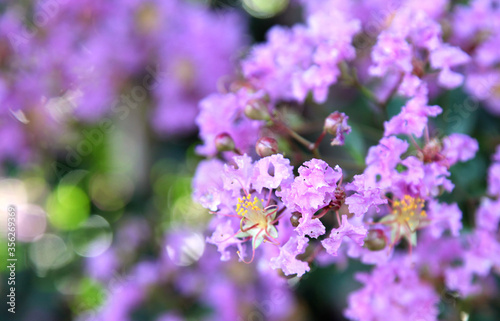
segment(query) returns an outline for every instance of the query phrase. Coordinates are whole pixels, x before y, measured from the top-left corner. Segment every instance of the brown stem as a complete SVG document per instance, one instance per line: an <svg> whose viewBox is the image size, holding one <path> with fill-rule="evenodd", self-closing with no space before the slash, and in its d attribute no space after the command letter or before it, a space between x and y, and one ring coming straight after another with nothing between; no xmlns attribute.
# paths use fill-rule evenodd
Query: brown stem
<svg viewBox="0 0 500 321"><path fill-rule="evenodd" d="M314 157L319 158L321 157L318 150L318 145L317 147L316 143L319 145L321 141L314 143L313 143L296 132L292 129L287 126L283 121L277 120L273 117L272 122L272 123L277 125L282 129L291 137L308 149L314 156ZM320 135L321 139L323 138Z"/></svg>

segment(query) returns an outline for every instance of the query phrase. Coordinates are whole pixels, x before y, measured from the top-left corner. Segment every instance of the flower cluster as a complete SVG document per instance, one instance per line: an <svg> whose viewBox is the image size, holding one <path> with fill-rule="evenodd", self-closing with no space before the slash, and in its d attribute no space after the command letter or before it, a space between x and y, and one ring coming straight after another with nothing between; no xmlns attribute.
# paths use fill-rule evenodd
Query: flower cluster
<svg viewBox="0 0 500 321"><path fill-rule="evenodd" d="M498 37L498 10L494 1L473 1L470 6L457 5L448 13L448 1L431 2L404 1L390 4L382 1L363 1L355 5L331 1L303 1L305 23L287 27L274 27L268 33L266 42L255 45L241 62L241 76L224 91L207 97L200 103L201 112L197 119L203 144L197 151L211 159L201 161L193 182L194 198L213 214L208 242L217 246L223 260L229 260L234 250L243 262L269 262L270 267L281 270L283 275L301 277L316 264L344 263L350 258L375 266L372 271L358 276L364 287L350 295L345 317L354 320L438 320L439 288L455 291L464 299L479 294L498 267L499 239L500 148L496 153L488 173L488 196L481 199L475 218L475 226L465 228L462 209L458 204L444 200L454 191L453 168L474 159L479 150L478 141L467 134L437 129L432 119L440 117L445 107L432 102L444 92L462 86L494 112L498 109L494 92L496 77L488 86L490 95L477 95L478 78L497 73L499 51L495 42ZM344 145L355 125L347 123L358 111L346 108L344 113L335 110L336 95L342 97L341 86L348 86L365 97L379 119L388 115L388 104L401 101L400 109L378 124L384 130L377 144L369 148L360 171L342 170L334 153ZM309 137L322 116L325 125L315 141L310 141L299 133L302 128ZM335 136L329 149L321 144L327 133ZM226 149L216 143L221 134L231 142ZM289 113L301 118L302 126L296 126ZM461 27L464 19L474 26Z"/></svg>
<svg viewBox="0 0 500 321"><path fill-rule="evenodd" d="M108 290L105 294L103 306L91 311L84 305L78 319L95 321L114 320L119 321L131 319L133 315L143 310L147 311L156 292L160 291L170 305L167 312L156 313L155 320L161 321L170 320L185 320L189 318L208 320L221 320L226 321L235 320L243 313L237 306L246 305L248 314L273 319L286 319L294 310L294 299L286 281L278 275L266 273L266 269L258 269L249 265L237 275L230 270L241 269L221 261L213 248L205 248L201 234L194 229L185 226L167 231L162 246L162 250L157 259L141 259L132 266L128 263L135 250L141 243L118 242L104 253L96 257L89 258L87 262L89 276L97 280L99 285ZM142 234L145 222L135 221L128 223L119 230L119 234L126 233L129 240ZM196 309L196 304L212 310L206 315ZM187 308L178 303L184 300L192 306ZM271 305L264 310L260 305ZM120 273L126 267L129 272ZM245 296L237 295L244 290ZM96 271L106 272L97 275ZM251 306L256 302L260 303L256 306ZM205 277L210 274L210 281Z"/></svg>
<svg viewBox="0 0 500 321"><path fill-rule="evenodd" d="M134 0L105 2L90 0L77 2L59 1L35 1L30 9L10 6L0 19L0 63L0 101L1 107L0 140L9 142L0 148L0 160L28 161L30 148L36 148L34 132L51 142L59 142L55 138L74 121L95 122L108 115L123 121L134 109L144 109L149 101L153 107L147 113L153 128L160 134L184 134L193 132L196 127L194 121L198 112L197 103L199 99L216 90L221 76L231 76L238 51L244 43L242 21L235 12L211 12L204 6L183 1L138 1ZM224 31L225 38L218 37Z"/></svg>
<svg viewBox="0 0 500 321"><path fill-rule="evenodd" d="M360 0L356 1L314 0L281 1L301 8L267 31L265 40L242 50L246 43L243 15L220 7L228 4L224 1L155 0L59 1L34 0L0 7L0 169L15 177L18 164L40 157L39 165L58 160L63 144L90 133L80 128L125 121L134 109L142 113L119 126L137 125L145 118L156 134L175 138L198 131L200 142L191 150L204 159L196 159L189 151L184 169L195 171L191 186L183 180L181 193L171 179L172 165L162 161L152 166L151 177L167 168L145 203L173 217L161 217L153 227L140 218L120 228L111 247L111 233L104 238L103 252L85 258L85 279L75 291L71 278L57 285L58 291L85 297L88 291L107 291L102 304L72 308L84 320L125 320L150 317L159 320L240 320L246 312L252 319L287 320L302 309L292 288L320 268L335 265L335 271L352 269L359 286L346 297L343 314L347 319L364 321L397 320L426 321L467 319L470 315L498 298L500 269L500 151L498 126L500 111L500 5L498 0L451 1L447 0ZM81 203L85 217L63 230L70 243L59 246L85 257L81 247L96 248L99 242L82 244L88 233L79 231L88 215L94 209L110 215L101 220L118 224L117 218L126 213L134 191L127 177L112 185L99 174L85 179L81 170L56 181L62 188L48 194L49 178L24 179L21 188L7 178L4 191L22 189L24 207L20 208L20 241L35 242L46 232L60 229L55 222ZM24 185L33 185L31 199L48 204L42 227L29 232L24 222L43 208L27 204ZM196 228L172 216L188 217L196 211ZM128 167L130 171L150 165L146 156ZM52 269L52 262L40 261L40 275ZM72 183L88 184L89 197ZM29 247L28 258L36 263L38 252ZM450 304L445 295L450 293L459 304ZM101 134L97 146L111 137ZM148 251L142 251L148 240L154 239ZM65 198L64 188L77 191ZM252 1L241 1L247 9ZM147 138L145 127L140 138Z"/></svg>

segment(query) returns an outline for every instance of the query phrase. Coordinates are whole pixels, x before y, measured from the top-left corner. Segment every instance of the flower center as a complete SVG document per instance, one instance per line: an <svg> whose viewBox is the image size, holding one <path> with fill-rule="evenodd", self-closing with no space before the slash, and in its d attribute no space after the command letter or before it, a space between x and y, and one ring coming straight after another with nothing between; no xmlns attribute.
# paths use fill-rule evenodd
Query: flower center
<svg viewBox="0 0 500 321"><path fill-rule="evenodd" d="M278 233L274 225L277 214L277 205L264 206L263 204L264 200L256 197L252 199L250 194L246 194L246 196L239 198L236 207L237 214L242 217L240 224L240 230L236 237L252 239L252 257L249 261L245 261L238 252L239 257L246 263L250 263L253 259L255 254L255 249L264 241L268 241L274 244L279 244L276 238L278 237Z"/></svg>
<svg viewBox="0 0 500 321"><path fill-rule="evenodd" d="M423 199L418 197L414 198L406 194L403 199L399 200L395 200L392 207L393 211L393 216L397 223L400 225L408 224L409 227L412 232L417 228L421 218L425 218L427 215L425 210L423 210L425 204Z"/></svg>
<svg viewBox="0 0 500 321"><path fill-rule="evenodd" d="M238 198L238 202L236 207L236 211L238 215L242 217L242 220L245 220L247 226L251 226L256 225L261 228L265 228L268 224L268 218L265 210L262 203L265 201L254 197L252 201L250 193L242 198Z"/></svg>

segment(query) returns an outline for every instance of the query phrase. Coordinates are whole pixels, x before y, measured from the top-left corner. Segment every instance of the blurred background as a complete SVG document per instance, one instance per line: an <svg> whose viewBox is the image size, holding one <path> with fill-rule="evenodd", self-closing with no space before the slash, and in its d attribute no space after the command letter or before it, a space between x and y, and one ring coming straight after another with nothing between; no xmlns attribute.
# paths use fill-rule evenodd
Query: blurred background
<svg viewBox="0 0 500 321"><path fill-rule="evenodd" d="M16 314L9 314L5 300L0 311L1 320L341 320L348 293L360 287L353 279L353 273L367 268L349 261L350 268L316 266L300 281L270 274L265 268L236 262L221 262L214 246L205 244L204 230L211 216L191 199L191 180L200 158L194 151L199 142L196 126L197 102L202 98L221 89L238 74L237 62L245 55L252 44L264 41L267 30L275 24L290 25L302 21L299 3L282 0L167 1L155 0L84 0L6 1L0 3L0 290L4 301L8 293L7 207L14 204L17 212L16 272L15 276ZM476 108L456 122L437 119L438 127L447 132L465 132L479 140L481 153L474 160L454 167L451 175L456 187L449 199L457 201L468 219L485 189L485 177L490 155L499 140L500 121L482 108ZM352 92L339 90L342 100L330 101L295 117L319 124L333 107L349 114L353 131L346 141L346 148L335 154L324 153L331 163L339 163L351 176L362 171L367 150L383 136L383 126L373 117L367 100ZM435 102L459 116L463 110L454 110L468 96L459 89L434 98ZM488 305L474 312L470 320L495 320L496 305ZM389 104L388 115L396 115L404 102L394 100ZM455 303L453 294L443 293L443 309ZM303 128L306 137L311 129Z"/></svg>

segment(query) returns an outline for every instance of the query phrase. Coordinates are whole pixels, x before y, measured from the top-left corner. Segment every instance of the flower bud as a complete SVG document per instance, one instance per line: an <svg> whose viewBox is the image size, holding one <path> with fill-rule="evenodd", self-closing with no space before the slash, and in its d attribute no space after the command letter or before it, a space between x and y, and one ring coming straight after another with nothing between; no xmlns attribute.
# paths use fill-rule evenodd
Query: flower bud
<svg viewBox="0 0 500 321"><path fill-rule="evenodd" d="M325 120L324 127L324 131L334 136L334 138L331 143L333 145L344 145L344 135L351 133L351 127L347 123L348 117L343 113L336 111L330 114Z"/></svg>
<svg viewBox="0 0 500 321"><path fill-rule="evenodd" d="M278 144L276 140L270 137L263 136L265 137L262 137L257 141L255 149L256 149L256 153L261 157L265 157L278 153Z"/></svg>
<svg viewBox="0 0 500 321"><path fill-rule="evenodd" d="M293 212L290 218L290 221L293 227L297 227L300 223L299 220L302 216L301 213L297 212Z"/></svg>
<svg viewBox="0 0 500 321"><path fill-rule="evenodd" d="M419 158L425 163L429 163L431 162L438 161L440 158L440 153L442 149L442 145L438 138L433 138L429 140L429 141L418 154Z"/></svg>
<svg viewBox="0 0 500 321"><path fill-rule="evenodd" d="M385 248L386 244L386 239L385 235L383 231L379 229L373 229L368 231L366 238L365 236L364 245L365 247L372 251L379 251Z"/></svg>
<svg viewBox="0 0 500 321"><path fill-rule="evenodd" d="M232 137L227 133L221 133L215 137L215 144L217 151L221 152L224 151L234 151L235 149L235 143Z"/></svg>
<svg viewBox="0 0 500 321"><path fill-rule="evenodd" d="M344 203L346 194L344 188L341 186L337 186L334 193L335 199L331 201L330 206L332 210L339 210L343 203Z"/></svg>
<svg viewBox="0 0 500 321"><path fill-rule="evenodd" d="M258 100L250 100L245 107L244 110L245 115L250 119L257 120L269 120L270 118L269 112L267 106L262 101Z"/></svg>
<svg viewBox="0 0 500 321"><path fill-rule="evenodd" d="M325 119L324 126L324 130L328 132L328 133L332 135L336 135L338 127L340 126L343 120L343 118L342 114L337 111L333 113L332 113Z"/></svg>

